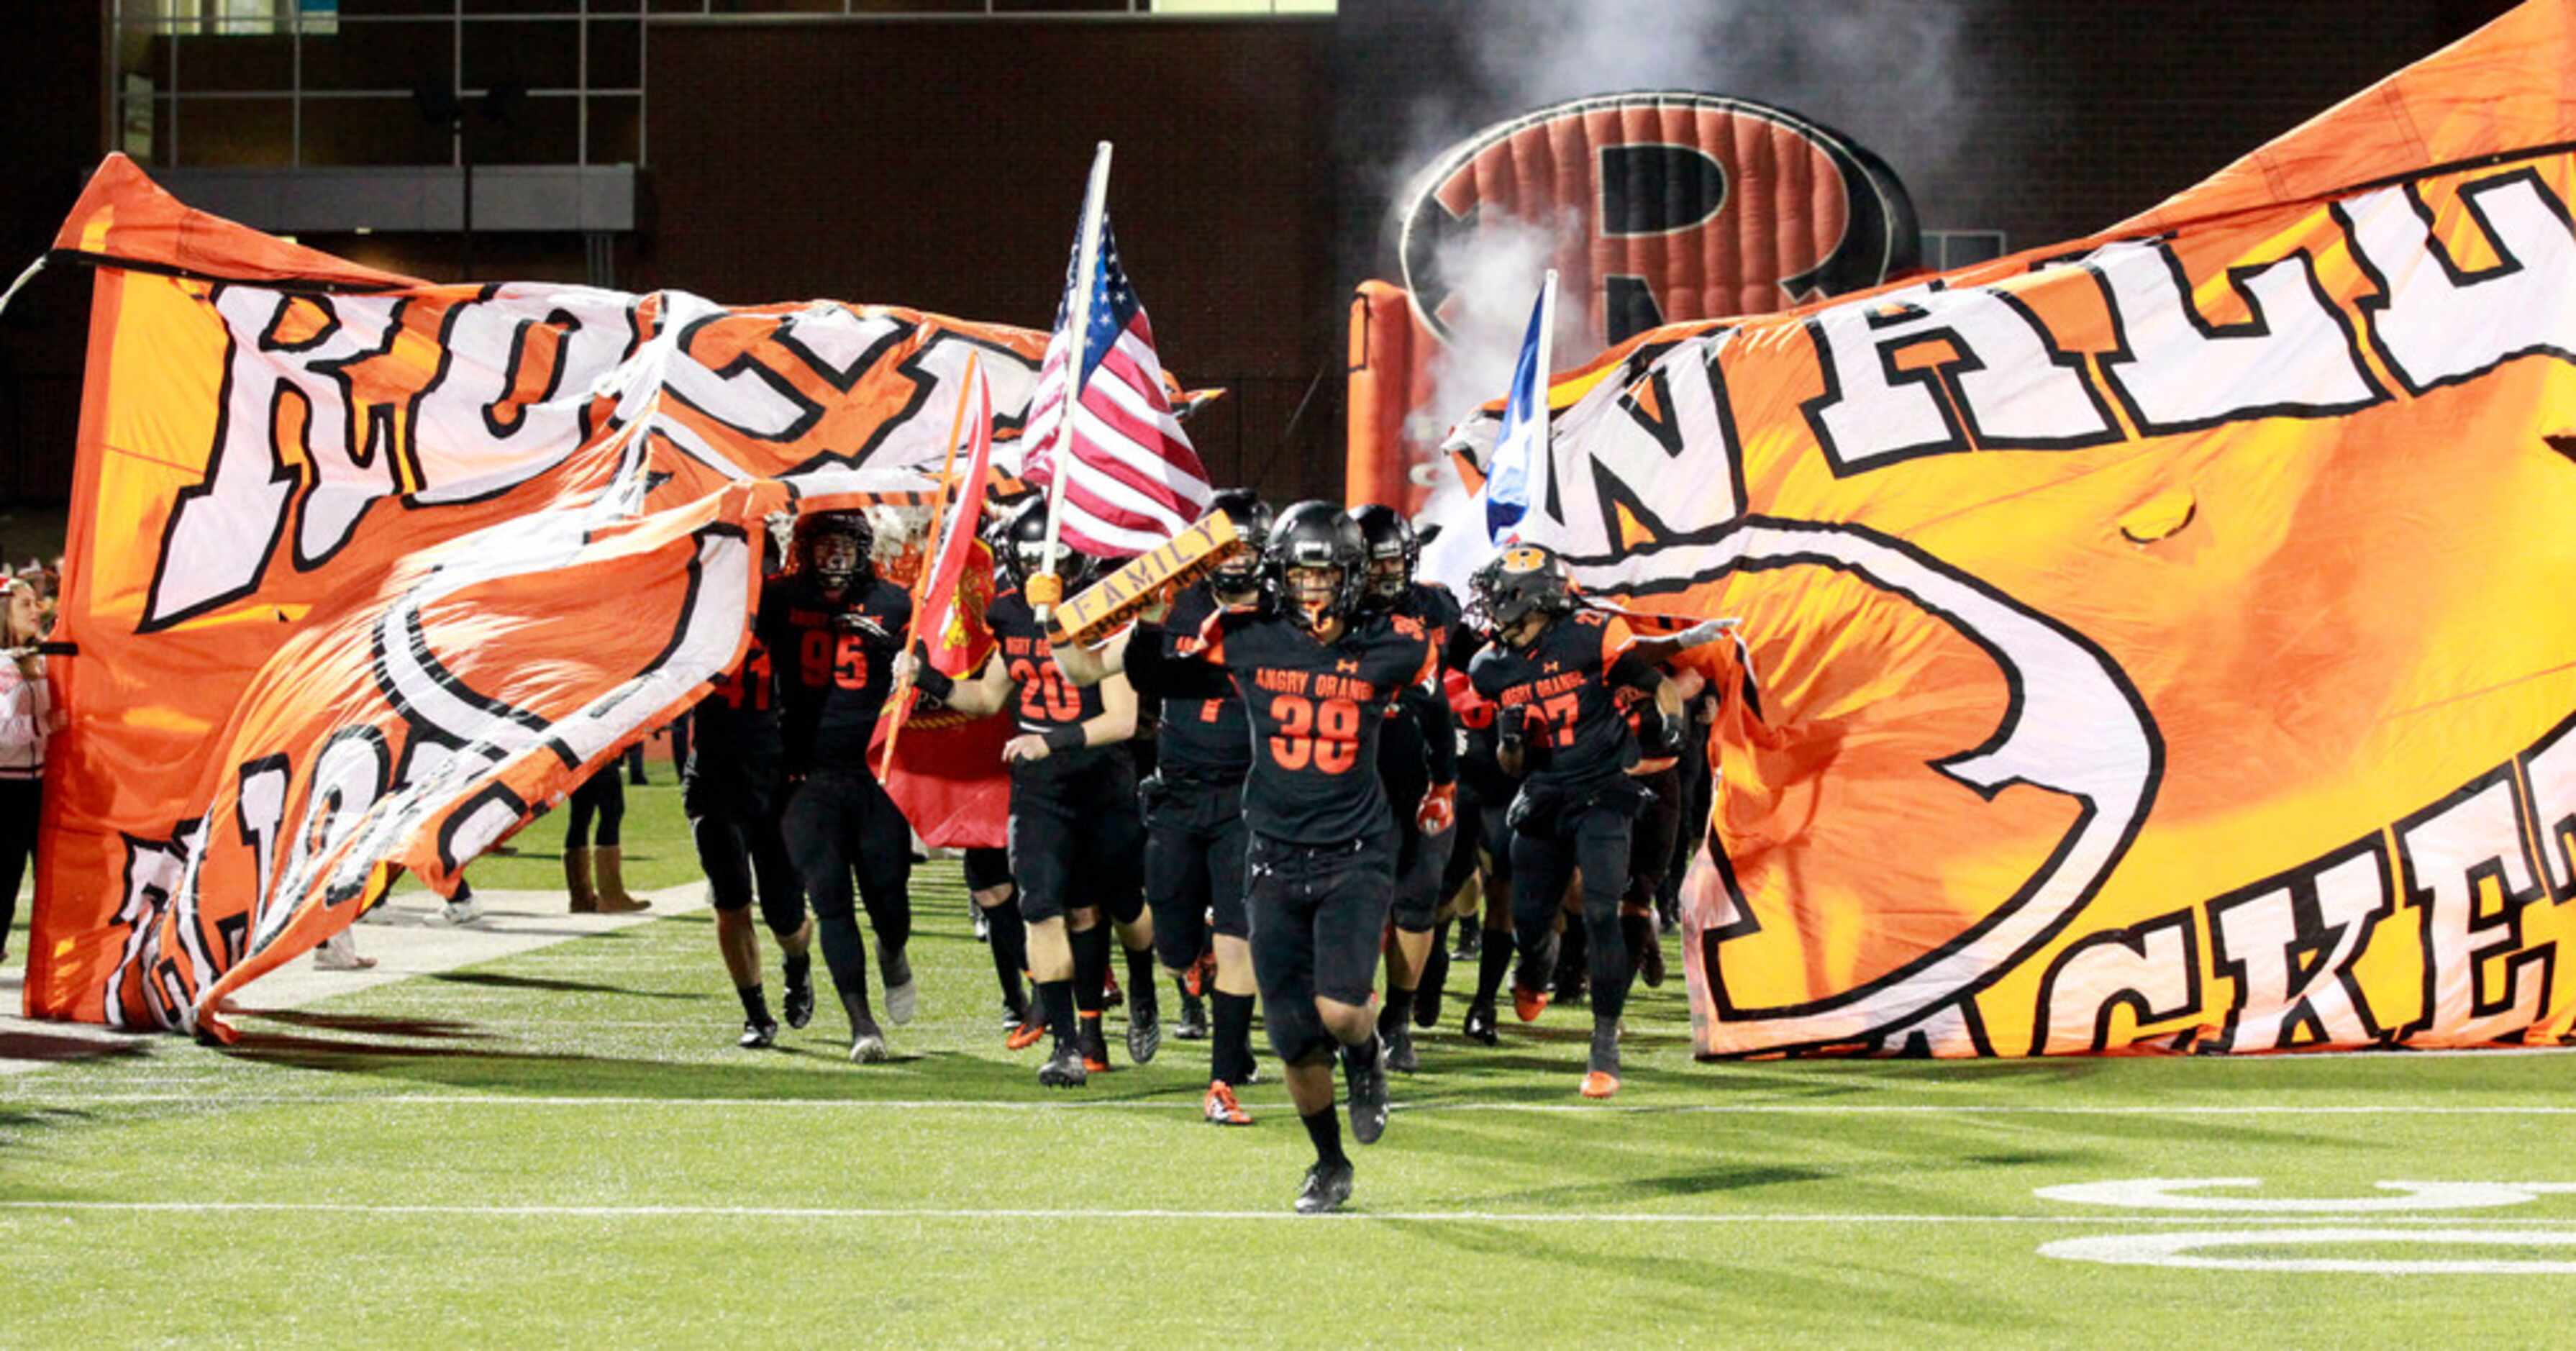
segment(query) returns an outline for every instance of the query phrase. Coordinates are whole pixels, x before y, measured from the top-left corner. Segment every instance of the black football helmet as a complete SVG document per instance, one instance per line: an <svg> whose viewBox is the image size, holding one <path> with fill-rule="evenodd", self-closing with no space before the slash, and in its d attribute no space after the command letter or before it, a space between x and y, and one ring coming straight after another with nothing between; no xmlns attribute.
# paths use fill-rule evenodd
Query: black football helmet
<svg viewBox="0 0 2576 1351"><path fill-rule="evenodd" d="M1210 510L1225 513L1245 547L1214 569L1212 580L1215 590L1237 594L1258 589L1261 584L1263 551L1273 523L1273 509L1250 488L1230 488L1215 493Z"/></svg>
<svg viewBox="0 0 2576 1351"><path fill-rule="evenodd" d="M1471 592L1479 628L1497 634L1534 612L1556 615L1571 613L1577 606L1568 569L1557 552L1542 545L1518 544L1508 547L1476 571L1471 578Z"/></svg>
<svg viewBox="0 0 2576 1351"><path fill-rule="evenodd" d="M1420 550L1413 528L1401 513L1386 505L1371 503L1352 509L1350 514L1362 530L1368 557L1362 603L1372 609L1387 609L1401 601L1414 578Z"/></svg>
<svg viewBox="0 0 2576 1351"><path fill-rule="evenodd" d="M1336 618L1347 619L1357 612L1366 574L1367 545L1358 523L1336 505L1319 499L1296 503L1280 515L1267 537L1263 554L1264 587L1281 613L1308 629L1315 629ZM1333 569L1338 573L1329 591L1321 597L1301 596L1290 583L1289 572L1303 569Z"/></svg>
<svg viewBox="0 0 2576 1351"><path fill-rule="evenodd" d="M794 534L794 557L797 567L813 575L827 591L837 591L865 583L873 574L874 531L864 512L855 510L834 510L798 517Z"/></svg>
<svg viewBox="0 0 2576 1351"><path fill-rule="evenodd" d="M1042 494L1029 499L1010 517L1000 535L997 560L1012 586L1025 591L1031 577L1046 571L1047 502ZM1065 594L1069 597L1091 582L1098 568L1095 559L1076 550L1059 538L1054 549L1057 566L1053 570L1062 580Z"/></svg>

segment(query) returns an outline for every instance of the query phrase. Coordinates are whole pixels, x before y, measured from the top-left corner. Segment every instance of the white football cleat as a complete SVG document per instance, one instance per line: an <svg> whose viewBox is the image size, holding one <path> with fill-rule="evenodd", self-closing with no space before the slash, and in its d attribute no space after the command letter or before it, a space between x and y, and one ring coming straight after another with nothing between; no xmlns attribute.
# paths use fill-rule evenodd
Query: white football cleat
<svg viewBox="0 0 2576 1351"><path fill-rule="evenodd" d="M485 918L478 896L469 895L461 900L450 900L445 903L442 916L445 923L452 926L469 925Z"/></svg>
<svg viewBox="0 0 2576 1351"><path fill-rule="evenodd" d="M375 959L363 956L356 950L353 938L344 930L334 934L314 950L314 965L317 969L336 971L352 971L372 968L378 964Z"/></svg>

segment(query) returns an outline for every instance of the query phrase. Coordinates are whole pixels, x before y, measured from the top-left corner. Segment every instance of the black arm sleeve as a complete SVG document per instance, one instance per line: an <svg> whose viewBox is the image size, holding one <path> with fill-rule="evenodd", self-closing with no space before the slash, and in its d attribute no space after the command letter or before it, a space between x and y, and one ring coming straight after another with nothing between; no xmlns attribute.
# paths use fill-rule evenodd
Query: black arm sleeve
<svg viewBox="0 0 2576 1351"><path fill-rule="evenodd" d="M1400 698L1409 703L1422 731L1430 779L1435 784L1455 784L1457 776L1457 755L1453 713L1444 694L1438 690L1417 685L1408 688Z"/></svg>
<svg viewBox="0 0 2576 1351"><path fill-rule="evenodd" d="M1657 664L1631 649L1622 653L1608 673L1609 682L1614 686L1623 686L1652 692L1663 678L1663 674Z"/></svg>
<svg viewBox="0 0 2576 1351"><path fill-rule="evenodd" d="M1442 657L1444 666L1451 670L1467 671L1476 655L1486 644L1485 636L1466 623L1461 621L1452 625L1448 632Z"/></svg>
<svg viewBox="0 0 2576 1351"><path fill-rule="evenodd" d="M1169 655L1164 648L1164 633L1159 627L1140 623L1132 629L1124 656L1124 668L1131 685L1139 694L1165 698L1221 699L1233 693L1232 679L1225 671L1206 662Z"/></svg>

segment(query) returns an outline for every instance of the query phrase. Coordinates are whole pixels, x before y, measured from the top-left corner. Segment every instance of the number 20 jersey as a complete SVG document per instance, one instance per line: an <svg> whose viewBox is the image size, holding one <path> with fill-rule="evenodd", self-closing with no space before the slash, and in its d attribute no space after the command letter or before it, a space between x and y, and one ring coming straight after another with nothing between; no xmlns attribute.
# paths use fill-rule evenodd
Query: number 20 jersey
<svg viewBox="0 0 2576 1351"><path fill-rule="evenodd" d="M1100 689L1078 686L1064 676L1054 661L1050 642L1023 594L1014 589L996 596L986 609L985 621L999 643L993 659L1004 662L1007 676L1017 687L1016 719L1019 731L1042 734L1060 726L1079 725L1104 713Z"/></svg>
<svg viewBox="0 0 2576 1351"><path fill-rule="evenodd" d="M1401 614L1363 617L1329 647L1276 612L1228 612L1211 616L1197 637L1181 642L1178 652L1222 667L1231 675L1249 718L1253 756L1244 796L1244 819L1254 833L1306 846L1348 844L1391 827L1392 819L1377 769L1377 745L1387 705L1407 687L1427 678L1436 658L1421 622Z"/></svg>

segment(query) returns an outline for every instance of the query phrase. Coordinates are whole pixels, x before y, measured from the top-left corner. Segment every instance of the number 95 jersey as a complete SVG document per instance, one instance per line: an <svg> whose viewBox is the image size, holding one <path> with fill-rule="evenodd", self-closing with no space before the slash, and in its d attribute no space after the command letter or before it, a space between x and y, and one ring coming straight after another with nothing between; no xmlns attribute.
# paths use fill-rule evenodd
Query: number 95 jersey
<svg viewBox="0 0 2576 1351"><path fill-rule="evenodd" d="M1384 614L1361 618L1329 647L1275 612L1227 612L1211 616L1198 636L1179 642L1176 653L1220 666L1233 678L1251 724L1253 755L1242 806L1246 823L1259 836L1306 845L1349 844L1392 827L1392 819L1377 769L1378 740L1386 706L1406 688L1428 678L1437 660L1424 626L1410 615Z"/></svg>

